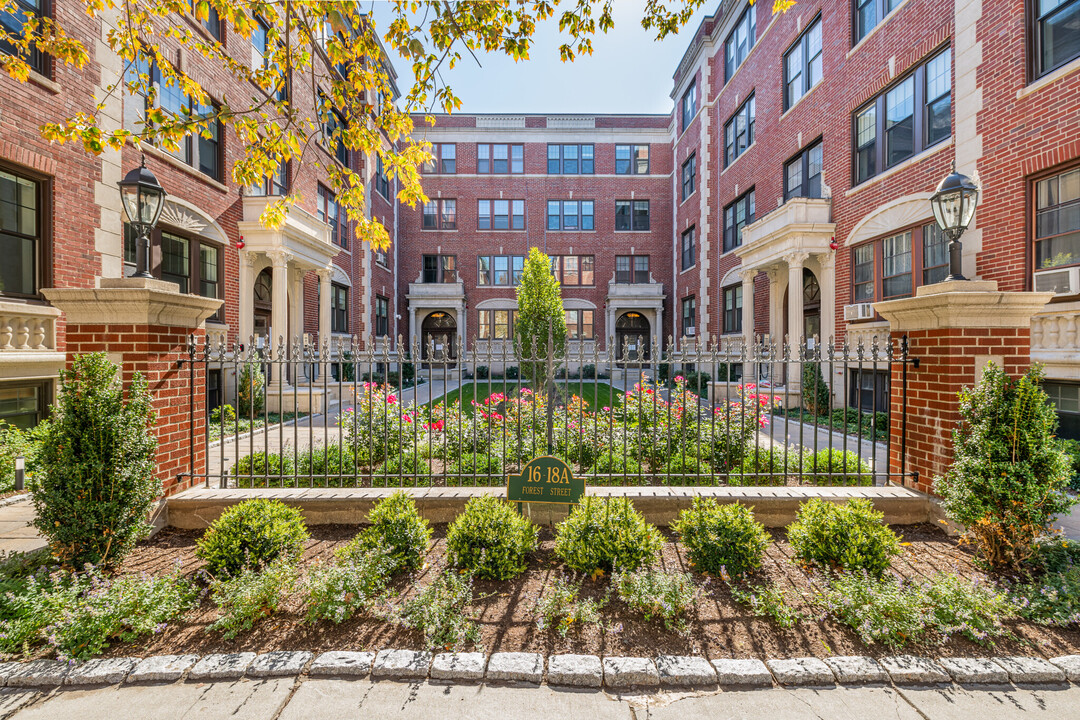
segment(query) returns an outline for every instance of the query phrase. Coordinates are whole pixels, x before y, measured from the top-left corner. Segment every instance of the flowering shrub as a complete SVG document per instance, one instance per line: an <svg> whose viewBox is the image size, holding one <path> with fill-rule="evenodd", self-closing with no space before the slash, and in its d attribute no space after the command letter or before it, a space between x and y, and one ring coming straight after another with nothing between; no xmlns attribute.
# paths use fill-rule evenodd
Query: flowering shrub
<svg viewBox="0 0 1080 720"><path fill-rule="evenodd" d="M325 619L338 624L373 606L379 601L388 581L393 562L382 552L370 551L337 557L325 564L319 564L309 570L304 584L305 604L308 608L307 619L312 622Z"/></svg>
<svg viewBox="0 0 1080 720"><path fill-rule="evenodd" d="M341 428L343 441L364 465L373 465L400 451L405 438L418 435L417 426L423 423L421 411L412 406L403 407L396 394L396 389L389 385L364 382L355 406L347 408L340 414L338 422Z"/></svg>
<svg viewBox="0 0 1080 720"><path fill-rule="evenodd" d="M299 572L294 558L283 556L264 567L256 568L246 566L236 575L213 579L210 584L211 597L221 611L221 616L207 628L212 631L221 631L224 639L229 640L234 638L241 632L251 629L256 622L273 614L295 589Z"/></svg>
<svg viewBox="0 0 1080 720"><path fill-rule="evenodd" d="M478 624L466 613L473 600L473 584L471 575L447 570L413 597L405 601L396 611L397 621L405 627L418 630L423 634L426 646L431 649L452 650L460 649L468 644L479 645L481 637Z"/></svg>
<svg viewBox="0 0 1080 720"><path fill-rule="evenodd" d="M779 402L779 398L760 392L754 383L737 385L735 397L715 407L712 418L702 424L702 441L712 447L712 462L719 472L727 472L739 467L747 453L754 445L753 441L756 433L768 426L771 411Z"/></svg>
<svg viewBox="0 0 1080 720"><path fill-rule="evenodd" d="M561 637L565 637L571 629L579 629L588 624L594 624L600 622L600 612L608 600L606 596L598 600L592 598L584 599L580 598L584 578L569 579L559 575L545 591L536 606L537 626L540 631L554 629Z"/></svg>
<svg viewBox="0 0 1080 720"><path fill-rule="evenodd" d="M771 618L780 628L791 629L803 619L803 615L789 604L784 591L774 584L749 585L743 586L735 584L725 572L720 575L727 585L732 596L737 602L747 606L754 615Z"/></svg>
<svg viewBox="0 0 1080 720"><path fill-rule="evenodd" d="M636 611L641 613L647 622L655 618L662 620L666 629L685 633L689 624L687 618L701 596L701 588L689 573L669 572L651 568L645 568L635 571L618 571L613 576L612 581L619 598Z"/></svg>

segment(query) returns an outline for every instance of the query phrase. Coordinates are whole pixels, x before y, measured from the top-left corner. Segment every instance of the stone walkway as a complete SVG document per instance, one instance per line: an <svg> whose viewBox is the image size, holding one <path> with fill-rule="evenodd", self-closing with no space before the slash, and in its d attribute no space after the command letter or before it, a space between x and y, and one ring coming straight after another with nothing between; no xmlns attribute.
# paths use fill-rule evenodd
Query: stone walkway
<svg viewBox="0 0 1080 720"><path fill-rule="evenodd" d="M28 496L10 504L0 507L0 557L19 552L29 552L45 546L45 541L29 523L34 519L34 507Z"/></svg>
<svg viewBox="0 0 1080 720"><path fill-rule="evenodd" d="M941 686L915 687L866 686L618 695L595 691L563 688L393 682L364 680L275 678L265 680L204 683L138 684L47 692L9 688L0 691L0 720L113 720L119 718L153 718L157 720L308 720L337 720L410 718L438 720L549 720L553 718L604 720L755 720L762 717L774 720L894 718L900 720L1063 720L1080 717L1080 686L1015 687L1008 685L979 687Z"/></svg>

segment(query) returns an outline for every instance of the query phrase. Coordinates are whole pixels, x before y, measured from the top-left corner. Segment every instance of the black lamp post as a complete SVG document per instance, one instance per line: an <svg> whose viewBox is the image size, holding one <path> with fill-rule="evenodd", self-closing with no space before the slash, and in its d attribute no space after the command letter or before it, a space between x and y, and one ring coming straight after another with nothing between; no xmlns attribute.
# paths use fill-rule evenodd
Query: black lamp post
<svg viewBox="0 0 1080 720"><path fill-rule="evenodd" d="M150 170L145 165L144 155L141 166L131 171L118 183L126 216L137 232L136 251L136 271L133 276L139 278L152 278L149 269L149 255L150 233L157 223L167 193Z"/></svg>
<svg viewBox="0 0 1080 720"><path fill-rule="evenodd" d="M970 178L956 171L954 161L952 173L942 180L930 201L938 225L949 240L949 274L944 280L967 280L962 274L961 260L962 256L962 248L959 238L967 228L973 218L978 201L979 189Z"/></svg>

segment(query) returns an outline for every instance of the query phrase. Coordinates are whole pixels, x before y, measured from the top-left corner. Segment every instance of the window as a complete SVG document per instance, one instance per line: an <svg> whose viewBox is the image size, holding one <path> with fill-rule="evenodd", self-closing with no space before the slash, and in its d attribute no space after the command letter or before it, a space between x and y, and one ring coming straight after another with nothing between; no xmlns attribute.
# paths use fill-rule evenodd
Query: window
<svg viewBox="0 0 1080 720"><path fill-rule="evenodd" d="M590 144L586 145L570 145L548 144L547 149L547 174L594 174L594 146Z"/></svg>
<svg viewBox="0 0 1080 720"><path fill-rule="evenodd" d="M564 286L591 286L595 284L595 257L591 255L552 256L552 273Z"/></svg>
<svg viewBox="0 0 1080 720"><path fill-rule="evenodd" d="M784 59L785 86L784 103L785 109L789 108L820 82L822 75L822 44L821 21L820 15L806 30L785 54Z"/></svg>
<svg viewBox="0 0 1080 720"><path fill-rule="evenodd" d="M456 144L452 143L433 143L431 151L433 156L433 160L425 165L424 172L431 174L456 174Z"/></svg>
<svg viewBox="0 0 1080 720"><path fill-rule="evenodd" d="M324 115L323 135L327 150L334 156L337 161L343 165L348 166L348 150L344 141L344 134L347 126L343 118L338 111L330 109L323 109Z"/></svg>
<svg viewBox="0 0 1080 720"><path fill-rule="evenodd" d="M724 253L742 245L742 234L745 226L754 222L755 216L755 193L753 188L724 209Z"/></svg>
<svg viewBox="0 0 1080 720"><path fill-rule="evenodd" d="M483 199L478 201L478 228L482 230L521 230L525 229L525 203L524 199L514 200L493 200Z"/></svg>
<svg viewBox="0 0 1080 720"><path fill-rule="evenodd" d="M50 396L51 382L42 382L11 381L0 383L0 424L8 424L24 430L33 428L47 417L50 404Z"/></svg>
<svg viewBox="0 0 1080 720"><path fill-rule="evenodd" d="M756 108L755 95L751 95L729 120L725 126L725 167L729 165L752 145L754 141L754 131Z"/></svg>
<svg viewBox="0 0 1080 720"><path fill-rule="evenodd" d="M784 197L785 201L793 197L822 198L822 169L823 165L822 142L818 141L806 148L785 164L784 181Z"/></svg>
<svg viewBox="0 0 1080 720"><path fill-rule="evenodd" d="M456 266L456 255L423 255L423 283L452 283L457 281Z"/></svg>
<svg viewBox="0 0 1080 720"><path fill-rule="evenodd" d="M519 255L503 256L478 256L478 286L517 286L520 282L521 276L523 272L525 256Z"/></svg>
<svg viewBox="0 0 1080 720"><path fill-rule="evenodd" d="M478 337L482 340L507 340L513 338L513 330L517 317L517 310L507 309L503 310L482 310L478 311L479 321L479 330Z"/></svg>
<svg viewBox="0 0 1080 720"><path fill-rule="evenodd" d="M649 200L617 200L616 205L616 218L615 231L646 231L650 230L649 205Z"/></svg>
<svg viewBox="0 0 1080 720"><path fill-rule="evenodd" d="M436 199L427 201L423 208L423 229L433 229L452 230L456 229L456 199Z"/></svg>
<svg viewBox="0 0 1080 720"><path fill-rule="evenodd" d="M594 200L567 200L563 201L555 200L549 200L547 204L547 230L594 231Z"/></svg>
<svg viewBox="0 0 1080 720"><path fill-rule="evenodd" d="M590 340L594 338L594 310L589 310L568 309L564 311L567 327L568 339L573 340Z"/></svg>
<svg viewBox="0 0 1080 720"><path fill-rule="evenodd" d="M523 144L477 144L477 174L520 174L524 173L523 154Z"/></svg>
<svg viewBox="0 0 1080 720"><path fill-rule="evenodd" d="M855 167L855 182L860 183L897 164L951 135L951 52L947 49L913 69L909 74L855 113L854 124L856 162Z"/></svg>
<svg viewBox="0 0 1080 720"><path fill-rule="evenodd" d="M754 5L749 5L746 9L725 41L725 84L729 81L735 72L741 65L748 55L756 40L756 13Z"/></svg>
<svg viewBox="0 0 1080 720"><path fill-rule="evenodd" d="M151 274L160 279L178 284L180 292L212 298L222 298L222 254L220 246L194 238L179 235L156 227L151 233ZM125 276L135 273L136 244L137 239L133 225L124 222L124 250ZM213 318L220 319L222 310L219 309Z"/></svg>
<svg viewBox="0 0 1080 720"><path fill-rule="evenodd" d="M317 213L318 219L330 225L330 236L331 242L343 248L348 249L348 226L347 217L336 201L336 195L324 186L318 185Z"/></svg>
<svg viewBox="0 0 1080 720"><path fill-rule="evenodd" d="M723 333L740 333L743 329L742 313L743 299L743 290L741 284L723 289Z"/></svg>
<svg viewBox="0 0 1080 720"><path fill-rule="evenodd" d="M388 269L388 254L386 248L374 248L373 251L375 262L381 266Z"/></svg>
<svg viewBox="0 0 1080 720"><path fill-rule="evenodd" d="M695 228L692 227L681 234L681 270L684 271L695 265L696 260L695 255L696 248L695 239Z"/></svg>
<svg viewBox="0 0 1080 720"><path fill-rule="evenodd" d="M692 82L681 98L681 107L682 131L685 131L695 116L697 112L696 82Z"/></svg>
<svg viewBox="0 0 1080 720"><path fill-rule="evenodd" d="M198 22L212 37L220 42L223 38L223 26L217 8L212 4L208 4L207 17ZM191 5L191 11L195 12L196 1L192 0Z"/></svg>
<svg viewBox="0 0 1080 720"><path fill-rule="evenodd" d="M1080 167L1038 181L1035 185L1035 269L1038 270L1080 264Z"/></svg>
<svg viewBox="0 0 1080 720"><path fill-rule="evenodd" d="M866 412L889 412L889 373L885 371L879 371L864 369L850 369L849 374L848 397L848 406Z"/></svg>
<svg viewBox="0 0 1080 720"><path fill-rule="evenodd" d="M852 303L866 303L912 296L916 287L942 281L948 274L948 240L934 221L896 232L884 237L852 248Z"/></svg>
<svg viewBox="0 0 1080 720"><path fill-rule="evenodd" d="M348 287L333 283L331 287L331 332L340 333L345 333L349 332L348 316Z"/></svg>
<svg viewBox="0 0 1080 720"><path fill-rule="evenodd" d="M681 189L682 193L681 198L684 201L694 193L695 189L695 184L696 154L693 154L683 163L681 173Z"/></svg>
<svg viewBox="0 0 1080 720"><path fill-rule="evenodd" d="M695 335L696 311L696 301L694 295L681 300L681 308L682 330L683 335Z"/></svg>
<svg viewBox="0 0 1080 720"><path fill-rule="evenodd" d="M18 37L22 35L24 27L29 20L34 19L40 20L46 16L46 0L15 0L13 13L0 13L0 30L12 37ZM48 68L46 56L35 47L24 53L12 43L0 40L0 53L20 57L29 65L32 70L46 76Z"/></svg>
<svg viewBox="0 0 1080 720"><path fill-rule="evenodd" d="M1045 381L1041 385L1049 397L1049 401L1057 410L1059 420L1058 437L1080 440L1080 384L1074 383Z"/></svg>
<svg viewBox="0 0 1080 720"><path fill-rule="evenodd" d="M649 173L649 145L615 145L615 174L638 174L645 175Z"/></svg>
<svg viewBox="0 0 1080 720"><path fill-rule="evenodd" d="M649 261L649 255L623 255L616 257L616 283L625 284L642 284L650 282Z"/></svg>
<svg viewBox="0 0 1080 720"><path fill-rule="evenodd" d="M1080 0L1032 0L1034 20L1033 36L1034 76L1040 76L1046 74L1080 56Z"/></svg>
<svg viewBox="0 0 1080 720"><path fill-rule="evenodd" d="M903 1L901 0L855 0L854 21L854 41L857 45L875 26Z"/></svg>
<svg viewBox="0 0 1080 720"><path fill-rule="evenodd" d="M375 337L386 337L389 333L389 299L381 296L376 296L375 311Z"/></svg>
<svg viewBox="0 0 1080 720"><path fill-rule="evenodd" d="M375 186L378 193L388 200L390 199L388 176L385 169L381 155L376 154Z"/></svg>
<svg viewBox="0 0 1080 720"><path fill-rule="evenodd" d="M43 204L45 199L43 183L0 169L0 257L4 258L0 265L0 295L13 296L36 296L42 281L42 273L48 270L47 259L44 254Z"/></svg>
<svg viewBox="0 0 1080 720"><path fill-rule="evenodd" d="M174 116L194 123L201 121L206 128L205 137L201 126L181 139L178 148L166 151L182 162L217 180L222 180L223 156L222 129L220 122L214 118L218 109L213 105L201 105L184 95L179 86L163 86L157 66L144 59L130 64L125 72L124 80L128 87L124 113L124 128L137 133L144 133L146 113L150 108L150 94L139 87L147 82L156 89L156 100L160 109Z"/></svg>
<svg viewBox="0 0 1080 720"><path fill-rule="evenodd" d="M252 30L250 38L251 46L251 67L252 71L262 69L266 64L270 49L268 36L269 32L269 27L267 23L261 19L257 18Z"/></svg>
<svg viewBox="0 0 1080 720"><path fill-rule="evenodd" d="M289 183L288 172L288 162L282 159L278 165L277 169L272 176L263 178L259 183L248 187L246 192L250 196L279 196L288 194Z"/></svg>

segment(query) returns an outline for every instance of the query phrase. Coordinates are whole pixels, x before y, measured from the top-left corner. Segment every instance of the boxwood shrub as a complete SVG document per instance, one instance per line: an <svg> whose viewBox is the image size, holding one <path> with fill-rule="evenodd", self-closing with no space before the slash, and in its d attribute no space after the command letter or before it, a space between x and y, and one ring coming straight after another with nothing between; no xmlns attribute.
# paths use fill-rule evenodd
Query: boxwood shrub
<svg viewBox="0 0 1080 720"><path fill-rule="evenodd" d="M705 485L715 485L716 481L712 467L707 460L702 459L691 453L675 452L660 469L664 484L672 486Z"/></svg>
<svg viewBox="0 0 1080 720"><path fill-rule="evenodd" d="M404 570L418 569L422 566L432 533L427 521L419 515L412 497L399 490L386 498L377 502L368 515L370 526L362 530L355 538L336 550L334 555L340 560L355 559L361 554L373 551L385 553L389 560L387 572L391 574Z"/></svg>
<svg viewBox="0 0 1080 720"><path fill-rule="evenodd" d="M730 576L737 577L761 568L763 556L771 538L761 523L757 521L749 508L739 503L721 505L711 498L695 497L690 509L683 510L671 527L679 535L680 541L686 548L690 561L698 571L720 576L725 570Z"/></svg>
<svg viewBox="0 0 1080 720"><path fill-rule="evenodd" d="M807 453L804 470L807 481L816 486L871 486L873 482L873 472L870 466L861 460L856 452L833 448L824 448L815 453Z"/></svg>
<svg viewBox="0 0 1080 720"><path fill-rule="evenodd" d="M648 524L627 498L606 498L586 496L572 510L568 518L557 526L555 552L571 569L591 573L597 570L609 571L613 568L633 570L652 563L663 545L662 536L655 526Z"/></svg>
<svg viewBox="0 0 1080 720"><path fill-rule="evenodd" d="M748 450L735 471L728 475L728 484L735 486L786 486L788 475L798 471L802 451L795 448L774 447L770 448L756 448ZM802 470L806 472L807 462L803 460Z"/></svg>
<svg viewBox="0 0 1080 720"><path fill-rule="evenodd" d="M536 548L538 531L535 525L517 513L510 503L490 495L483 495L469 500L463 512L450 524L447 534L447 544L449 560L452 565L471 570L476 577L485 579L506 580L517 576L526 569L527 555Z"/></svg>
<svg viewBox="0 0 1080 720"><path fill-rule="evenodd" d="M447 476L464 476L462 477L447 477L447 484L452 486L461 485L487 485L503 483L504 468L501 458L492 454L465 452L447 466L446 470ZM477 477L471 477L474 473ZM495 482L491 482L493 478Z"/></svg>
<svg viewBox="0 0 1080 720"><path fill-rule="evenodd" d="M616 486L633 485L642 485L646 483L646 479L642 474L644 469L638 460L619 451L609 449L600 453L588 472L592 474L610 474L614 477L601 477L589 478L588 483L592 485L612 485Z"/></svg>
<svg viewBox="0 0 1080 720"><path fill-rule="evenodd" d="M868 499L853 499L841 505L815 498L802 505L798 511L796 521L787 527L788 537L796 557L804 561L833 569L864 570L879 577L889 566L891 556L900 553L899 538L883 522L883 513L875 510Z"/></svg>
<svg viewBox="0 0 1080 720"><path fill-rule="evenodd" d="M284 556L295 560L299 559L304 542L310 538L299 509L287 506L276 500L252 499L228 508L210 527L198 541L196 555L207 563L207 570L213 575L234 575L245 568L258 568Z"/></svg>
<svg viewBox="0 0 1080 720"><path fill-rule="evenodd" d="M411 451L404 451L389 458L375 473L372 481L373 487L392 487L400 484L409 485L426 484L431 476L431 466L428 459L424 458L421 453Z"/></svg>

